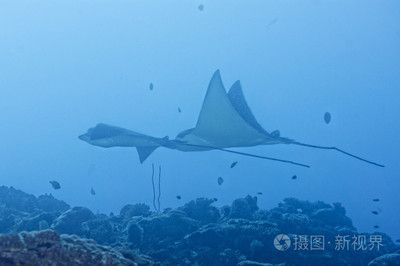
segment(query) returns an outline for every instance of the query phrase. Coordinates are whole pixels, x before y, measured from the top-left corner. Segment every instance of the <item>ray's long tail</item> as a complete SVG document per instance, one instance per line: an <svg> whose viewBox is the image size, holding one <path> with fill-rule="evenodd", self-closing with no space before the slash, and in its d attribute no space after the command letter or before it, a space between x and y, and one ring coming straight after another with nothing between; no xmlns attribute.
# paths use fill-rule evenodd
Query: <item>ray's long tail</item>
<svg viewBox="0 0 400 266"><path fill-rule="evenodd" d="M236 154L240 155L245 156L262 159L267 160L275 161L285 163L303 167L310 168L310 166L305 164L292 161L288 160L275 158L273 157L269 157L258 155L242 152L232 150L223 148L213 147L215 146L200 145L184 143L179 143L182 145L190 146L194 147L205 148L222 151L224 152Z"/></svg>
<svg viewBox="0 0 400 266"><path fill-rule="evenodd" d="M292 144L307 147L319 149L330 150L334 150L364 162L380 167L385 167L383 164L377 163L366 159L348 152L336 147L332 146L323 146L308 144L295 141L291 141L293 142L289 142L289 144Z"/></svg>

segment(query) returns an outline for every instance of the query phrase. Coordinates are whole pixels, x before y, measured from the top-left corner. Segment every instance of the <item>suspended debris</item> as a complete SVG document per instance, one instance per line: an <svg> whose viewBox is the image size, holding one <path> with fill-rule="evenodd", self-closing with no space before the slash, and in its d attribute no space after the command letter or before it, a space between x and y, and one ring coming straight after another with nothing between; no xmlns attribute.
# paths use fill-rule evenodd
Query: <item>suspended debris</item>
<svg viewBox="0 0 400 266"><path fill-rule="evenodd" d="M51 185L53 189L57 190L61 188L61 187L60 183L54 180L53 181L49 181L49 182Z"/></svg>
<svg viewBox="0 0 400 266"><path fill-rule="evenodd" d="M328 112L327 111L324 115L324 120L326 124L329 124L331 120L331 114Z"/></svg>
<svg viewBox="0 0 400 266"><path fill-rule="evenodd" d="M154 162L152 165L152 177L151 175L153 194L153 206L156 212L161 212L161 206L160 202L161 194L161 165L159 166L158 171L158 188L157 205L156 202L156 192L154 178L155 173Z"/></svg>

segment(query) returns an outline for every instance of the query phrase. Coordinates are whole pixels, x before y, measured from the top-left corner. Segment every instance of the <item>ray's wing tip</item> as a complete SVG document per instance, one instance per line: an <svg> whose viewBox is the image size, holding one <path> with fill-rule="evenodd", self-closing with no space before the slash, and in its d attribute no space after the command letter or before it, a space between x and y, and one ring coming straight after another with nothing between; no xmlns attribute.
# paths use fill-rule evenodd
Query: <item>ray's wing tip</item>
<svg viewBox="0 0 400 266"><path fill-rule="evenodd" d="M222 77L221 79L221 74L219 69L217 69L213 74L212 78L211 79L211 80L220 79L221 81Z"/></svg>

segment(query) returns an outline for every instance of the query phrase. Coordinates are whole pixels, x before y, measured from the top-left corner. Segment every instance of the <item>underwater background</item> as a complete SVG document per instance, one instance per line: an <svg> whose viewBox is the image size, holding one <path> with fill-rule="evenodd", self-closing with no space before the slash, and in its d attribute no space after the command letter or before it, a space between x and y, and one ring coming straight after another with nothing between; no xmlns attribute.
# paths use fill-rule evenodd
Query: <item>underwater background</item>
<svg viewBox="0 0 400 266"><path fill-rule="evenodd" d="M187 201L200 197L217 198L216 206L230 204L234 199L248 195L257 196L259 208L272 208L285 198L292 197L304 200L342 203L355 226L362 232L374 232L374 224L394 239L400 238L400 186L399 175L400 125L398 118L400 111L400 2L396 1L309 1L8 1L0 1L0 116L1 132L0 167L1 185L11 186L35 195L49 193L73 206L83 206L100 213L118 213L124 204L141 202L152 205L151 163L162 166L161 189L161 208L176 207ZM218 68L227 89L239 78L249 105L260 124L269 131L279 129L282 136L308 143L339 147L383 164L385 168L375 167L334 152L287 145L271 145L237 149L246 152L303 162L312 165L309 169L215 151L186 153L159 148L141 165L134 147L105 149L88 145L77 138L90 127L101 122L127 128L157 137L175 137L178 132L194 126L211 76ZM48 183L57 179L62 189L54 190ZM324 121L324 112L330 112L332 119L328 125ZM223 177L224 183L218 186L217 177ZM233 169L229 167L234 160L239 162ZM97 195L89 193L92 187Z"/></svg>

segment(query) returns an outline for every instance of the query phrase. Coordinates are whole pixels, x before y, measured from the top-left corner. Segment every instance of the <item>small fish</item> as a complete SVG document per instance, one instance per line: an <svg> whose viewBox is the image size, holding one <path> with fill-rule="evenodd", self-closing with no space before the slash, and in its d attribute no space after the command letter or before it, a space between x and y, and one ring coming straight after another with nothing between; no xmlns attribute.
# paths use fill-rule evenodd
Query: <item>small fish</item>
<svg viewBox="0 0 400 266"><path fill-rule="evenodd" d="M90 191L91 195L96 195L96 193L94 189L92 187Z"/></svg>
<svg viewBox="0 0 400 266"><path fill-rule="evenodd" d="M151 83L149 84L149 88L151 91L155 88L154 87L153 83Z"/></svg>
<svg viewBox="0 0 400 266"><path fill-rule="evenodd" d="M377 229L381 228L377 225L374 225L373 228Z"/></svg>
<svg viewBox="0 0 400 266"><path fill-rule="evenodd" d="M381 200L378 198L373 199L374 202L379 202Z"/></svg>
<svg viewBox="0 0 400 266"><path fill-rule="evenodd" d="M219 200L217 198L213 198L214 202L215 202Z"/></svg>
<svg viewBox="0 0 400 266"><path fill-rule="evenodd" d="M371 211L372 214L377 215L378 215L378 211Z"/></svg>
<svg viewBox="0 0 400 266"><path fill-rule="evenodd" d="M49 182L53 188L53 189L57 190L61 188L61 187L60 183L54 180L53 181L49 181Z"/></svg>
<svg viewBox="0 0 400 266"><path fill-rule="evenodd" d="M179 195L178 195L175 197L179 200L181 200L181 196Z"/></svg>
<svg viewBox="0 0 400 266"><path fill-rule="evenodd" d="M324 116L324 120L326 124L329 124L331 120L331 114L329 112L325 112Z"/></svg>
<svg viewBox="0 0 400 266"><path fill-rule="evenodd" d="M395 241L396 243L400 243L400 239L396 239Z"/></svg>
<svg viewBox="0 0 400 266"><path fill-rule="evenodd" d="M234 168L237 164L239 162L235 161L231 163L230 168Z"/></svg>
<svg viewBox="0 0 400 266"><path fill-rule="evenodd" d="M181 113L182 111L178 106L178 112Z"/></svg>
<svg viewBox="0 0 400 266"><path fill-rule="evenodd" d="M200 11L203 11L204 9L204 5L202 4L201 3L198 7L199 12Z"/></svg>
<svg viewBox="0 0 400 266"><path fill-rule="evenodd" d="M297 175L293 175L292 177L292 181L293 180L297 179Z"/></svg>
<svg viewBox="0 0 400 266"><path fill-rule="evenodd" d="M263 195L263 193L261 192L257 192L258 195Z"/></svg>
<svg viewBox="0 0 400 266"><path fill-rule="evenodd" d="M218 183L218 185L222 185L224 181L225 180L221 177L218 177L217 181Z"/></svg>

